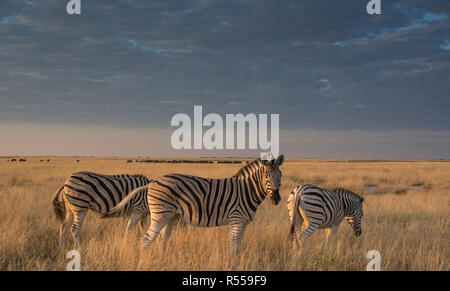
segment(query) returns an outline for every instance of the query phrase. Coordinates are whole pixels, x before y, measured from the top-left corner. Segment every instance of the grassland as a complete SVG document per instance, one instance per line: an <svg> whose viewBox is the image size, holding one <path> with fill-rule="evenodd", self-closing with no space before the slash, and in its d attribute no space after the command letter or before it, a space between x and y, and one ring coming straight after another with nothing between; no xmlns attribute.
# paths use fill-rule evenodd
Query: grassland
<svg viewBox="0 0 450 291"><path fill-rule="evenodd" d="M239 270L364 270L367 263L366 252L375 249L381 253L381 270L450 270L450 162L426 161L357 161L335 160L288 160L282 167L283 176L281 193L283 201L277 207L266 200L258 210L255 218L246 231L242 247ZM50 158L50 163L35 157L21 163L6 162L8 158L0 158L0 270L65 270L68 261L58 247L58 225L51 207L51 197L67 176L75 171L86 170L109 174L126 173L140 173L152 178L167 173L179 172L208 177L227 177L235 173L241 165L187 164L160 164L126 163L126 159L70 158ZM327 255L322 252L325 236L324 231L317 231L307 242L305 257L294 257L289 238L289 220L285 204L289 193L296 185L308 183L330 188L337 186L345 187L364 196L363 235L358 238L353 236L350 226L343 222ZM155 270L228 270L229 227L211 228L197 228L189 226L184 229L175 230L168 244L167 253L162 257L158 244L154 244L148 252L142 269ZM121 243L125 224L118 219L100 219L90 212L83 228L82 270L135 270L139 255L139 232L137 228L125 246Z"/></svg>

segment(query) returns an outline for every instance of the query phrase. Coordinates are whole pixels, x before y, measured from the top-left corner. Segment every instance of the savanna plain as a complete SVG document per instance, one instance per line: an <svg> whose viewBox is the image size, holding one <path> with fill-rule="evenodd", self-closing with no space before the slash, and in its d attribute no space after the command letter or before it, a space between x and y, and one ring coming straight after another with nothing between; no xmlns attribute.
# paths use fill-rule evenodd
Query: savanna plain
<svg viewBox="0 0 450 291"><path fill-rule="evenodd" d="M255 218L246 230L241 249L239 270L365 270L369 259L365 257L369 250L377 250L381 255L381 270L450 270L450 161L336 160L306 159L288 159L281 167L282 172L281 203L277 206L265 200L257 211ZM71 173L79 171L90 171L107 174L142 174L152 178L169 173L184 173L212 178L231 177L243 164L182 164L148 163L127 163L127 159L74 157L28 157L26 162L10 162L10 157L0 158L0 270L65 270L67 265L66 252L71 249L72 237L67 237L68 246L66 250L58 250L59 225L53 212L51 201L53 194ZM344 221L338 231L328 253L324 253L325 231L319 229L306 241L304 253L300 258L292 247L289 231L290 225L286 204L287 197L295 186L308 183L325 188L345 187L364 197L364 212L361 237L355 237L350 226ZM175 228L169 241L166 253L162 253L157 241L151 246L139 268L146 270L229 270L229 227L201 228L188 226L184 228ZM139 241L141 233L137 226L124 244L122 240L126 223L119 219L102 219L90 212L82 228L81 265L82 270L136 270L140 254Z"/></svg>

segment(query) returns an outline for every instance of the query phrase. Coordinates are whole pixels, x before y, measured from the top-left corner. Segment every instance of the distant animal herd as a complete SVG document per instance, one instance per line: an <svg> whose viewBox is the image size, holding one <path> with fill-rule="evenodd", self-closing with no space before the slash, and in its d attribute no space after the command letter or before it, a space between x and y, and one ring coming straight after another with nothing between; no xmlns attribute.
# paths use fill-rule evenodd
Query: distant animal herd
<svg viewBox="0 0 450 291"><path fill-rule="evenodd" d="M9 162L27 162L27 159L22 159L24 158L18 159L14 158L6 161ZM50 162L50 159L44 160L41 159L40 162Z"/></svg>
<svg viewBox="0 0 450 291"><path fill-rule="evenodd" d="M177 164L177 163L198 164L216 164L214 163L221 164L235 164L248 163L248 160L247 162L240 160L135 160L136 163L173 163ZM134 161L132 160L127 160L127 163L131 163Z"/></svg>
<svg viewBox="0 0 450 291"><path fill-rule="evenodd" d="M183 223L201 227L230 226L230 257L233 268L236 267L240 247L246 227L253 219L259 205L267 198L276 206L281 200L280 189L282 174L280 167L284 162L284 155L277 158L259 159L247 163L235 174L228 178L213 179L183 174L168 174L154 178L148 178L142 175L123 174L119 175L106 175L84 171L70 175L55 193L52 200L53 207L57 218L60 223L60 247L65 248L65 235L71 230L76 249L81 245L81 229L88 210L97 213L101 218L121 217L128 220L125 238L138 222L143 234L141 241L141 251L145 251L160 234L163 251L175 224ZM362 206L363 198L348 190L340 188L329 190L310 185L300 185L290 192L287 202L287 208L291 223L291 232L295 247L302 249L305 240L317 229L326 229L327 233L325 249L329 249L331 241L341 222L346 219L353 229L356 236L361 235ZM147 160L141 162L162 162L162 160ZM151 223L147 226L147 218L151 214Z"/></svg>
<svg viewBox="0 0 450 291"><path fill-rule="evenodd" d="M134 162L139 163L167 163L176 164L180 163L195 164L235 164L248 163L248 161L236 160L173 160L167 159L165 160L135 160ZM14 158L6 161L9 162L27 162L27 159L22 159L24 158L18 159ZM50 162L50 159L45 160L41 159L40 162ZM134 160L128 160L125 162L129 163L133 163L133 161ZM78 164L81 160L75 160Z"/></svg>

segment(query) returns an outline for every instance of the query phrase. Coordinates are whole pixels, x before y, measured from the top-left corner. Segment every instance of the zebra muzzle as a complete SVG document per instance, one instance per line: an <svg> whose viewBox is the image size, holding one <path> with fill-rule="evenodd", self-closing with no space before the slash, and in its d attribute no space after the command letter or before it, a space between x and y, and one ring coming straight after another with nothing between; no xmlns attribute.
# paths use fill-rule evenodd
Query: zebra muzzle
<svg viewBox="0 0 450 291"><path fill-rule="evenodd" d="M279 193L279 192L278 188L277 190L274 190L271 196L272 203L275 205L278 205L281 200L281 197Z"/></svg>

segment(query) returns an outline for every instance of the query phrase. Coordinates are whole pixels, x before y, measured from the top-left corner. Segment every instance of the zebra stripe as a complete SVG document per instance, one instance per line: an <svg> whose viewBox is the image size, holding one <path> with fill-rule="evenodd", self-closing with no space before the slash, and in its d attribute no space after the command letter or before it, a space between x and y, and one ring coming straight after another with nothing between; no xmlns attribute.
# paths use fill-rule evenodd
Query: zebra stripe
<svg viewBox="0 0 450 291"><path fill-rule="evenodd" d="M142 175L131 175L127 174L117 175L105 175L89 172L80 172L73 174L66 179L63 186L55 193L53 200L53 204L57 219L61 222L60 229L60 246L64 247L64 237L70 226L76 248L80 243L80 231L86 215L89 210L91 210L103 218L108 217L129 217L127 232L128 234L139 220L142 228L144 226L148 210L146 195L146 191L142 190L127 203L122 210L117 212L113 215L108 215L109 211L126 197L133 190L149 183L149 179Z"/></svg>
<svg viewBox="0 0 450 291"><path fill-rule="evenodd" d="M284 156L280 155L277 160L257 160L243 167L237 174L230 178L218 179L211 179L188 175L178 174L169 174L152 180L149 185L147 198L151 217L151 225L142 239L142 247L146 249L164 228L161 239L163 249L165 249L166 243L177 217L181 217L186 223L194 226L207 227L230 225L230 251L232 259L237 257L243 234L248 223L252 221L258 207L264 199L268 196L276 206L280 200L279 189L281 182L281 173L279 166L284 162ZM126 203L125 201L120 203L109 212L113 215L120 211ZM131 193L127 199L131 199L136 193Z"/></svg>
<svg viewBox="0 0 450 291"><path fill-rule="evenodd" d="M341 188L337 188L333 191L322 189L312 185L304 185L296 187L290 194L287 201L287 206L291 222L291 233L292 235L297 227L301 230L303 223L305 226L298 236L298 242L302 245L305 239L311 235L318 228L327 230L327 237L324 249L328 250L333 236L344 218L347 220L352 227L356 236L361 235L361 221L363 214L362 203L364 198L348 190Z"/></svg>

